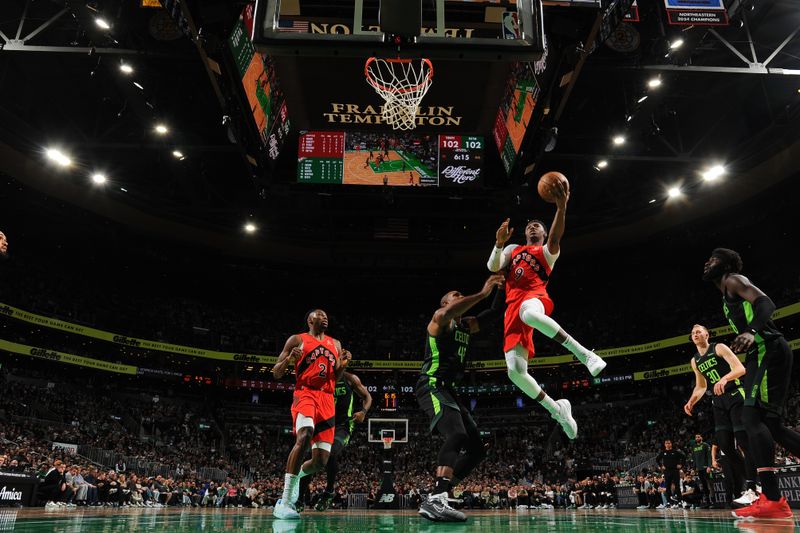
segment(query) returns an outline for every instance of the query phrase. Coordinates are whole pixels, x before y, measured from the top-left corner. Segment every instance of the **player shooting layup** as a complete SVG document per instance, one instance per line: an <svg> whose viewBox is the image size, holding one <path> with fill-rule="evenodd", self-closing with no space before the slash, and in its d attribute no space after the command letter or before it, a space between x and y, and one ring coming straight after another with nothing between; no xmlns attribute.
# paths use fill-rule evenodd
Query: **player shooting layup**
<svg viewBox="0 0 800 533"><path fill-rule="evenodd" d="M547 293L546 288L554 265L560 254L560 241L564 233L566 207L570 194L560 181L554 185L552 191L557 208L549 237L547 228L542 221L533 220L528 223L525 230L527 242L525 246L505 245L513 232L508 219L502 223L496 234L496 242L486 266L494 273L507 268L506 289L505 335L504 348L509 377L513 383L529 396L540 403L562 427L569 438L574 439L577 434L577 425L571 414L571 403L565 399L555 401L545 393L537 382L528 372L528 359L534 356L532 333L534 328L560 343L577 357L595 377L606 367L605 361L571 337L550 316L554 305Z"/></svg>

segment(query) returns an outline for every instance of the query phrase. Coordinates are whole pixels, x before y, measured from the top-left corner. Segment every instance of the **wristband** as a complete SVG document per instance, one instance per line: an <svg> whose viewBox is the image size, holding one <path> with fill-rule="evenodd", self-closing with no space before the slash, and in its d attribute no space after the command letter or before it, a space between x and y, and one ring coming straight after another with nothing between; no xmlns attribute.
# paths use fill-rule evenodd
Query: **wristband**
<svg viewBox="0 0 800 533"><path fill-rule="evenodd" d="M755 336L759 333L758 332L757 330L753 328L750 328L746 331L754 336Z"/></svg>

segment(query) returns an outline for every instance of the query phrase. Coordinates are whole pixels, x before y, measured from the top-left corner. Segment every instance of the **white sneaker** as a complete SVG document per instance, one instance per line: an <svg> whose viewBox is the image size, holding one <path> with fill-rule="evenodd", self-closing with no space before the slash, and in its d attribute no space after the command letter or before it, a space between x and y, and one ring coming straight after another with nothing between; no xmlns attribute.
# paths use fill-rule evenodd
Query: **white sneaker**
<svg viewBox="0 0 800 533"><path fill-rule="evenodd" d="M751 489L747 489L739 498L733 500L733 504L734 503L740 506L747 506L751 505L754 501L758 500L759 496L756 492Z"/></svg>
<svg viewBox="0 0 800 533"><path fill-rule="evenodd" d="M57 503L52 501L50 501L46 503L45 508L48 509L55 509L59 507Z"/></svg>
<svg viewBox="0 0 800 533"><path fill-rule="evenodd" d="M664 509L667 507L663 504L664 503L660 504L655 508L658 509Z"/></svg>
<svg viewBox="0 0 800 533"><path fill-rule="evenodd" d="M635 509L640 510L644 510L648 509L648 506L646 505L640 505Z"/></svg>
<svg viewBox="0 0 800 533"><path fill-rule="evenodd" d="M571 403L566 399L561 399L555 402L559 407L558 412L551 415L553 419L559 422L568 438L571 440L575 439L578 431L577 423L572 416L571 411Z"/></svg>
<svg viewBox="0 0 800 533"><path fill-rule="evenodd" d="M596 376L602 372L606 368L607 364L601 357L597 355L592 352L590 356L586 359L585 365L589 371L592 376Z"/></svg>
<svg viewBox="0 0 800 533"><path fill-rule="evenodd" d="M293 503L284 503L283 499L279 499L276 504L273 510L273 517L280 519L300 519L300 515L297 511Z"/></svg>

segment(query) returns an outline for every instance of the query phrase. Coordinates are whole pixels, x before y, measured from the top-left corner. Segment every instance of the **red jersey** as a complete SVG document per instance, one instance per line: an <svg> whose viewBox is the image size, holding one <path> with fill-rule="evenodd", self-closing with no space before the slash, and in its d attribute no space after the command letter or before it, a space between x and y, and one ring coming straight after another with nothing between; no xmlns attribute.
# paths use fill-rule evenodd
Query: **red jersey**
<svg viewBox="0 0 800 533"><path fill-rule="evenodd" d="M333 393L335 389L335 383L336 379L334 371L339 354L336 348L336 340L326 334L321 341L306 333L301 333L303 356L296 362L296 389L305 388Z"/></svg>
<svg viewBox="0 0 800 533"><path fill-rule="evenodd" d="M506 292L506 299L508 303L517 302L537 296L547 296L546 287L552 270L547 261L542 246L538 245L526 246L517 247L511 251L505 288Z"/></svg>

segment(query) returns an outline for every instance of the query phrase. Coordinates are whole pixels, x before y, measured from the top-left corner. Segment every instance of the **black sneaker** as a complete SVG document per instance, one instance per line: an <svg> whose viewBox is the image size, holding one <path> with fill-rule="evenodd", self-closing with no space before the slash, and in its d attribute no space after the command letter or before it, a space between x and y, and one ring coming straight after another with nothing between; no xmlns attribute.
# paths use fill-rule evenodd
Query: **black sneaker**
<svg viewBox="0 0 800 533"><path fill-rule="evenodd" d="M315 511L324 511L328 509L332 501L334 495L332 493L324 492L320 499L315 506Z"/></svg>
<svg viewBox="0 0 800 533"><path fill-rule="evenodd" d="M427 499L422 502L419 509L419 514L428 520L440 522L464 522L468 519L465 514L450 507L447 492L435 495L429 495Z"/></svg>

